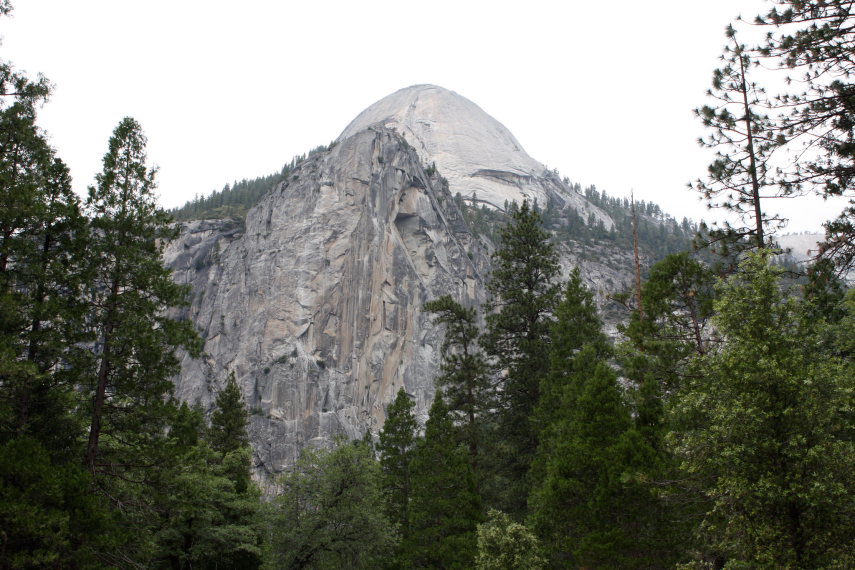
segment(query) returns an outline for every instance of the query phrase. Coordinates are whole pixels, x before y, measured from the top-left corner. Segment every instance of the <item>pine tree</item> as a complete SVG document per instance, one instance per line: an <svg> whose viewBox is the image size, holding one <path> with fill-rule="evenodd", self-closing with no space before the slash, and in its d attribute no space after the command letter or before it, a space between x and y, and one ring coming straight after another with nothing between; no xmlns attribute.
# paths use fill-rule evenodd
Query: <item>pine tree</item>
<svg viewBox="0 0 855 570"><path fill-rule="evenodd" d="M157 483L152 491L156 524L151 524L155 551L148 566L155 568L185 569L194 568L223 568L253 570L259 568L263 560L262 545L264 526L258 489L249 481L249 463L250 451L248 445L224 452L215 451L204 436L216 431L216 427L206 428L201 410L181 404L170 423L169 436L163 443L171 456L178 458L156 475Z"/></svg>
<svg viewBox="0 0 855 570"><path fill-rule="evenodd" d="M552 423L541 448L546 455L542 460L544 476L530 498L531 522L557 567L588 568L649 568L655 559L645 550L648 545L639 540L646 508L651 504L650 489L643 482L653 453L632 424L630 413L618 386L615 374L605 362L599 362L582 386L577 387L578 395L571 402L561 401L566 414Z"/></svg>
<svg viewBox="0 0 855 570"><path fill-rule="evenodd" d="M393 403L388 407L386 420L379 434L377 448L381 473L381 485L387 494L386 502L388 506L387 512L389 519L396 524L402 537L406 538L410 531L410 513L412 462L418 435L418 424L413 413L414 404L402 386Z"/></svg>
<svg viewBox="0 0 855 570"><path fill-rule="evenodd" d="M212 449L222 455L224 463L238 493L243 493L251 486L251 480L250 473L252 452L247 431L248 417L246 406L233 372L231 372L224 388L217 395L214 412L212 413L209 434Z"/></svg>
<svg viewBox="0 0 855 570"><path fill-rule="evenodd" d="M678 390L692 358L706 354L716 342L715 332L710 325L713 309L715 277L711 269L686 253L670 255L651 267L649 276L642 289L645 301L646 315L643 319L636 313L632 314L628 323L622 330L629 341L621 346L620 358L629 376L640 386L648 376L657 385L651 388L653 393L663 395Z"/></svg>
<svg viewBox="0 0 855 570"><path fill-rule="evenodd" d="M549 370L549 334L553 312L557 303L560 288L553 282L559 273L558 258L548 233L542 228L540 215L526 202L519 208L513 210L511 222L501 231L501 244L493 256L493 272L488 287L490 297L486 331L483 341L485 352L494 359L498 374L502 380L499 400L495 416L496 432L491 439L496 448L491 452L498 464L491 469L495 475L491 492L499 495L497 504L513 516L524 512L528 488L527 475L537 443L537 431L531 422L532 413L539 399L539 383Z"/></svg>
<svg viewBox="0 0 855 570"><path fill-rule="evenodd" d="M166 310L186 303L187 289L173 282L161 259L164 243L175 237L177 229L169 225L170 217L157 205L154 193L154 171L146 165L145 138L138 123L127 117L115 129L103 161L103 171L96 176L96 185L90 187L87 207L92 216L93 238L90 254L95 273L94 287L91 293L89 323L96 336L95 370L91 388L91 419L85 463L93 473L111 473L130 461L128 455L144 448L163 434L170 404L165 398L172 390L171 378L179 369L175 350L182 346L197 352L198 339L189 322L178 322L165 315Z"/></svg>
<svg viewBox="0 0 855 570"><path fill-rule="evenodd" d="M768 115L761 112L770 107L764 91L749 79L750 68L756 64L746 47L737 41L735 28L729 25L725 33L731 45L725 46L724 66L714 71L713 86L707 93L715 101L715 105L705 105L694 112L712 132L707 139L699 138L701 146L717 149L716 158L708 168L709 182L698 180L694 186L708 202L709 207L721 207L735 214L747 225L735 227L726 222L722 229L711 230L710 241L719 245L726 256L729 248L763 248L769 244L767 233L781 224L782 220L763 209L762 199L782 195L769 175L769 160L782 141Z"/></svg>
<svg viewBox="0 0 855 570"><path fill-rule="evenodd" d="M214 411L211 416L211 423L210 436L212 448L221 453L229 453L246 447L250 444L247 429L248 420L246 407L243 396L237 384L234 372L230 372L225 386L217 395Z"/></svg>
<svg viewBox="0 0 855 570"><path fill-rule="evenodd" d="M664 553L651 542L656 518L650 515L657 509L655 493L647 481L656 464L656 454L634 425L630 407L608 362L613 352L596 311L592 295L581 281L579 270L571 274L556 313L557 320L552 328L550 370L541 385L541 399L536 410L536 424L539 428L539 444L531 472L532 490L529 500L530 519L556 567L646 568Z"/></svg>
<svg viewBox="0 0 855 570"><path fill-rule="evenodd" d="M79 416L80 402L76 388L81 382L76 356L87 339L82 320L81 292L86 280L84 261L87 233L79 202L71 190L69 171L50 147L45 134L36 126L37 109L50 92L44 76L34 81L15 71L9 62L0 62L0 237L0 535L0 568L54 566L61 563L78 568L102 567L94 555L98 549L113 546L110 528L112 521L100 498L90 495L91 477L81 466L83 425ZM6 2L0 3L0 14L8 14L12 7Z"/></svg>
<svg viewBox="0 0 855 570"><path fill-rule="evenodd" d="M171 378L177 373L179 362L175 352L182 347L197 355L200 342L190 322L171 319L168 310L186 303L186 288L175 284L160 258L164 245L177 232L166 213L157 206L154 194L154 172L145 164L145 138L135 120L125 118L111 136L102 172L96 176L96 185L90 188L86 206L91 218L91 236L88 254L92 277L87 294L86 326L93 339L89 356L78 364L82 379L79 389L88 401L79 409L88 416L88 439L81 459L93 478L95 493L112 505L113 531L124 546L119 549L101 549L98 554L105 564L141 565L150 557L154 547L152 527L157 498L152 490L162 484L179 458L170 452L167 443L170 422L176 411Z"/></svg>
<svg viewBox="0 0 855 570"><path fill-rule="evenodd" d="M32 434L58 451L75 447L69 439L79 435L80 426L63 423L74 422L68 411L77 407L75 385L79 380L67 365L78 351L77 344L86 341L81 294L86 275L84 260L87 238L86 223L80 211L78 198L72 192L68 169L54 154L35 124L35 111L26 104L17 103L0 111L0 194L8 207L0 215L0 347L5 354L0 369L4 377L0 392L0 431Z"/></svg>
<svg viewBox="0 0 855 570"><path fill-rule="evenodd" d="M852 103L855 87L852 80L855 63L851 49L855 36L852 0L774 0L774 5L767 13L757 17L756 23L772 28L759 52L766 66L799 73L786 81L787 91L776 98L776 106L780 113L781 131L793 148L793 166L784 170L777 179L787 193L813 192L824 197L852 195L855 188L855 159L852 151L855 138ZM849 206L835 219L827 223L827 242L822 251L823 255L836 260L843 273L855 263L855 207Z"/></svg>
<svg viewBox="0 0 855 570"><path fill-rule="evenodd" d="M403 542L404 554L411 568L431 568L462 569L471 567L476 551L476 526L481 520L481 501L475 490L474 476L465 451L459 445L452 419L442 397L441 391L437 393L426 424L424 438L417 446L411 469L412 498L410 512L411 533Z"/></svg>
<svg viewBox="0 0 855 570"><path fill-rule="evenodd" d="M483 451L481 441L483 437L485 416L493 407L494 396L486 362L478 347L479 331L475 309L464 307L446 295L425 305L426 310L435 314L435 323L445 325L445 337L441 348L442 356L441 373L436 379L436 385L443 390L451 412L462 429L462 440L469 450L470 460L477 480L480 476L479 456Z"/></svg>

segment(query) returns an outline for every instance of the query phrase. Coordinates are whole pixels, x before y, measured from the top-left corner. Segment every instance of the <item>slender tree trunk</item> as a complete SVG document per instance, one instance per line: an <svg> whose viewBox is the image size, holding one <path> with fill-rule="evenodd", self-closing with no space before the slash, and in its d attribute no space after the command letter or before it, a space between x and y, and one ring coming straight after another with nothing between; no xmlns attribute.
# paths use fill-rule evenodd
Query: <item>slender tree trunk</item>
<svg viewBox="0 0 855 570"><path fill-rule="evenodd" d="M86 456L86 464L94 474L95 470L100 435L102 428L103 411L106 397L106 389L109 381L111 352L112 348L111 341L115 325L115 306L119 291L119 278L113 278L104 329L103 340L103 347L100 360L94 399L91 424Z"/></svg>
<svg viewBox="0 0 855 570"><path fill-rule="evenodd" d="M754 210L756 239L759 248L764 249L765 243L762 212L760 202L760 186L758 177L756 156L752 129L753 125L748 97L748 88L746 80L746 72L742 55L742 50L734 37L734 42L736 45L736 54L739 59L740 65L741 92L743 97L744 119L747 136L747 149L749 156L749 170L752 186L752 198Z"/></svg>
<svg viewBox="0 0 855 570"><path fill-rule="evenodd" d="M33 304L34 308L30 328L30 338L27 351L27 361L35 363L38 355L38 343L36 337L41 329L42 323L40 306L44 303L46 295L44 281L40 280L36 288ZM32 393L30 386L25 386L22 390L18 404L18 433L22 433L28 424ZM45 236L42 246L42 254L41 267L43 274L47 271L48 255L53 241L49 232ZM42 367L38 366L39 372L46 372Z"/></svg>

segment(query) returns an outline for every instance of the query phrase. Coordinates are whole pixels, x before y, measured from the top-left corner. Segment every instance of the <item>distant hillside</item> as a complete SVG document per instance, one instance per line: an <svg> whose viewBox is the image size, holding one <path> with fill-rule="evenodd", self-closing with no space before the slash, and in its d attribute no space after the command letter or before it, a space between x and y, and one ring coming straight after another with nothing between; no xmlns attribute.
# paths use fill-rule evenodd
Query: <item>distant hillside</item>
<svg viewBox="0 0 855 570"><path fill-rule="evenodd" d="M577 245L578 255L583 259L600 256L602 247L618 248L630 252L633 246L632 210L629 198L610 197L605 191L598 191L594 185L581 190L581 184L569 182L565 177L564 183L610 216L614 223L612 228L606 229L605 225L591 215L586 218L573 207L561 209L550 201L545 208L537 204L543 217L545 226L553 232L560 243ZM680 222L662 211L660 206L651 202L640 201L635 203L638 225L639 248L648 263L653 263L671 253L683 252L691 248L692 239L698 231L697 224L685 218ZM482 205L478 208L458 194L456 200L473 232L495 243L498 238L498 231L508 218L504 212Z"/></svg>
<svg viewBox="0 0 855 570"><path fill-rule="evenodd" d="M195 198L182 206L171 211L175 219L179 221L186 221L208 219L230 219L244 220L247 211L258 203L261 199L273 186L286 179L299 163L320 152L326 151L330 147L321 145L313 149L307 154L296 156L277 173L251 179L244 179L230 184L226 184L222 190L216 190L204 197L197 194Z"/></svg>

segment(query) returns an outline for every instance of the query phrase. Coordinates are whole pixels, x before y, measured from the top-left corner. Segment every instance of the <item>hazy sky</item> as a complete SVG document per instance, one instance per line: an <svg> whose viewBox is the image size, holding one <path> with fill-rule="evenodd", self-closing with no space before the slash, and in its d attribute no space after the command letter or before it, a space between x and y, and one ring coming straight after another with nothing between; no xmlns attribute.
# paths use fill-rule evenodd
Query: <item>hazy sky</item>
<svg viewBox="0 0 855 570"><path fill-rule="evenodd" d="M164 207L174 207L234 180L277 172L291 157L334 139L362 109L393 91L416 83L434 83L467 97L509 128L531 156L582 185L594 184L614 195L627 195L633 187L637 198L655 201L673 215L701 218L706 210L685 184L703 174L711 156L694 142L703 132L691 109L701 106L724 41L723 28L739 13L749 19L770 5L762 0L613 0L609 2L565 1L335 1L91 0L16 0L12 17L0 20L1 57L32 74L42 72L56 87L53 95L39 117L61 157L71 166L77 191L84 192L99 169L111 131L125 115L138 119L148 136L149 159L159 166L159 190ZM790 204L791 230L816 229L841 206Z"/></svg>

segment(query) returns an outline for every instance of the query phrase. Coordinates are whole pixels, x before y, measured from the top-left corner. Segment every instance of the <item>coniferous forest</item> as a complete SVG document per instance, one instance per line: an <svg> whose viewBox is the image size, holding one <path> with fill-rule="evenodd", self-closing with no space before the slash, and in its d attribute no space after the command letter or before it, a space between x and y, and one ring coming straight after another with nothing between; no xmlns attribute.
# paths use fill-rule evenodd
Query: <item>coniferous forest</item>
<svg viewBox="0 0 855 570"><path fill-rule="evenodd" d="M172 380L178 369L177 350L198 356L203 343L189 321L169 317L188 302L189 290L174 283L160 253L180 229L155 200L156 172L146 161L146 137L139 122L125 117L107 142L101 169L83 199L71 191L71 174L38 125L36 113L51 93L47 80L22 75L7 61L0 66L0 569L96 568L233 569L676 569L688 570L855 569L855 295L844 279L855 265L855 205L830 222L820 255L798 281L777 263L774 236L782 221L769 206L773 197L807 195L852 196L855 177L855 2L848 0L777 0L755 23L770 31L761 45L745 46L729 26L720 69L715 69L708 104L697 109L702 143L717 151L713 162L692 186L711 204L730 213L729 222L711 227L668 219L654 204L640 204L644 237L622 201L590 188L585 195L617 218L612 237L630 249L642 237L660 260L645 271L643 282L623 299L629 311L616 336L609 335L578 269L562 280L556 241L596 241L605 230L580 223L572 236L554 232L549 205L511 204L501 219L485 209L464 211L468 224L496 242L486 304L468 307L445 295L424 306L444 333L436 396L423 426L416 419L413 400L402 390L388 407L380 434L307 451L266 497L252 478L247 408L233 374L224 373L212 411L189 406L174 398ZM179 218L239 216L268 188L297 165L298 158L276 175L237 183L174 212ZM751 75L759 66L805 77L788 92L769 97ZM807 146L787 168L777 168L774 156ZM695 249L679 247L694 233ZM0 15L13 8L0 0Z"/></svg>

